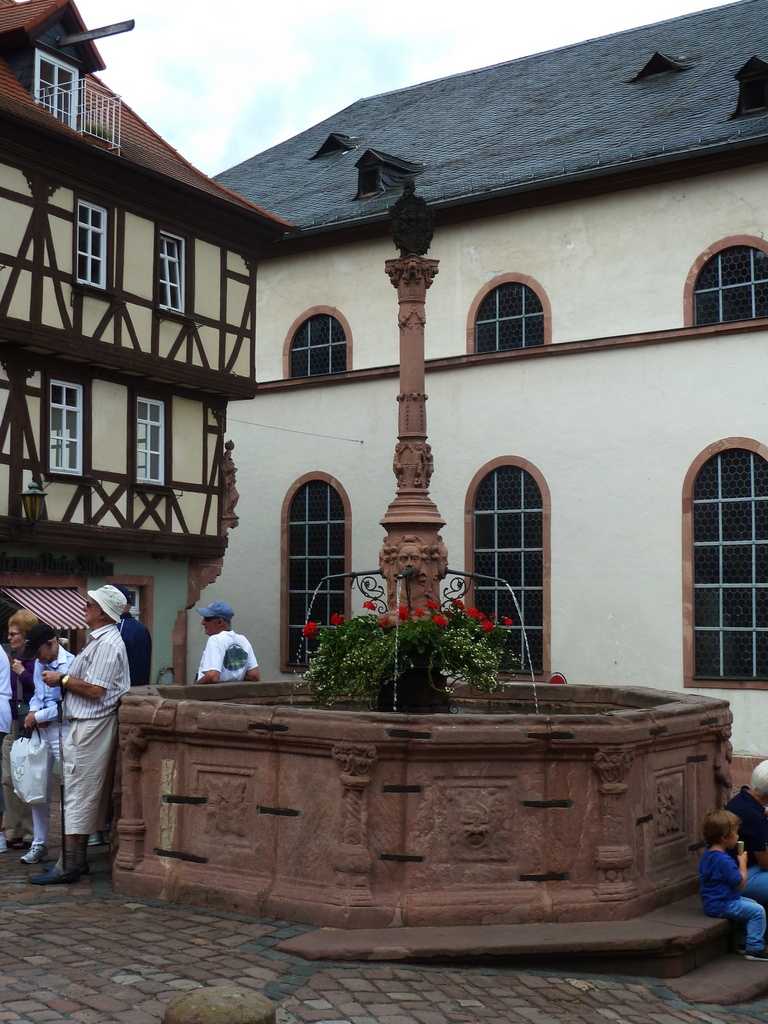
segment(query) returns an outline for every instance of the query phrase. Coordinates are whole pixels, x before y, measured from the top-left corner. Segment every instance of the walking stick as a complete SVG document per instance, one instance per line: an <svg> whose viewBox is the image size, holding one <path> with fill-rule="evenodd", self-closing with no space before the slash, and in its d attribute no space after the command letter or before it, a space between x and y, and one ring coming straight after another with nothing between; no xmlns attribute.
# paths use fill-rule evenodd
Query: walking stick
<svg viewBox="0 0 768 1024"><path fill-rule="evenodd" d="M63 695L57 702L58 739L59 743L60 788L60 807L61 829L61 850L63 859L65 836L65 817L64 800L65 796L64 783L63 738L62 740L63 728Z"/></svg>

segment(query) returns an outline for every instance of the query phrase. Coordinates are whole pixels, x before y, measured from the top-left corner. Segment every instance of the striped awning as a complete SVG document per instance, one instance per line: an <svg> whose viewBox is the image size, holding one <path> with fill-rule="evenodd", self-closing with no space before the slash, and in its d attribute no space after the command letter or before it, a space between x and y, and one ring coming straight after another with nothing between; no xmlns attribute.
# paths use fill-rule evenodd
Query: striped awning
<svg viewBox="0 0 768 1024"><path fill-rule="evenodd" d="M42 621L57 629L86 629L85 617L86 599L76 590L64 588L31 588L3 587L2 592L18 605L31 611Z"/></svg>

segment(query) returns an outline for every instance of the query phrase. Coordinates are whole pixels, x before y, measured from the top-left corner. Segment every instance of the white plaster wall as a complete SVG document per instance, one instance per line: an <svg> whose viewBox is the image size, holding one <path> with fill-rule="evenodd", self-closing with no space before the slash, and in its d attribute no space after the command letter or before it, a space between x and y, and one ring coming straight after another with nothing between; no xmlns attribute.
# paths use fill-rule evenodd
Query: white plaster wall
<svg viewBox="0 0 768 1024"><path fill-rule="evenodd" d="M736 234L761 235L768 221L768 199L762 167L750 167L728 174L707 176L579 201L519 211L505 216L439 229L428 255L440 261L439 273L428 293L427 359L465 353L468 309L480 289L499 273L517 272L532 276L544 289L551 303L553 342L564 342L677 328L683 325L683 290L688 273L698 256L717 240ZM314 305L337 307L348 320L352 331L355 369L398 362L398 333L392 330L395 292L384 271L384 261L398 254L388 239L340 247L262 263L259 267L257 337L257 378L262 381L281 379L283 343L295 318Z"/></svg>
<svg viewBox="0 0 768 1024"><path fill-rule="evenodd" d="M430 493L448 524L443 532L453 569L464 567L463 515L467 488L476 471L497 456L516 455L534 462L548 483L552 500L552 665L574 683L650 685L671 690L682 690L682 581L681 506L683 480L694 458L711 442L733 435L768 440L764 375L756 368L768 369L768 333L711 339L529 360L427 375L429 431L436 466ZM232 533L221 581L206 591L203 599L225 598L237 608L239 624L254 641L265 679L279 675L280 513L285 494L300 475L317 470L334 475L350 496L353 524L353 568L375 568L383 532L378 523L396 490L390 463L395 442L397 381L388 380L341 387L269 394L233 407L228 429L237 446L240 527ZM735 701L733 692L707 691L734 700L736 748L767 754L768 692L754 691Z"/></svg>

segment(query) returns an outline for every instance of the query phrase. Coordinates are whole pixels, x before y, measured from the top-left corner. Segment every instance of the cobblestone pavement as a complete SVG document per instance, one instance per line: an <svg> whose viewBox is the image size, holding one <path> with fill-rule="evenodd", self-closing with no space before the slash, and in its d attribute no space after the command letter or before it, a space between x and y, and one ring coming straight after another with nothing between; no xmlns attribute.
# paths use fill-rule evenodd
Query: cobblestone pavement
<svg viewBox="0 0 768 1024"><path fill-rule="evenodd" d="M26 880L39 869L19 865L17 853L0 854L0 1022L60 1022L146 1024L162 1021L165 1004L181 992L195 987L236 983L261 991L276 1004L279 1024L515 1024L554 1024L565 1021L577 1024L750 1024L768 1021L768 1000L727 1008L684 1002L657 980L456 965L448 967L303 962L274 948L281 940L307 930L304 926L116 896L110 890L106 852L102 849L89 876L71 887L33 887Z"/></svg>

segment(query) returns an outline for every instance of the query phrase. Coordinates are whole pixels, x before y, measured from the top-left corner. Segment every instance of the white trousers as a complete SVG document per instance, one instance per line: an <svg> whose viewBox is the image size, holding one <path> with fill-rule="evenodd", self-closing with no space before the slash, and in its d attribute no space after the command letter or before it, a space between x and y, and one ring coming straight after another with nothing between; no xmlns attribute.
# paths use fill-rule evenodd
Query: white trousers
<svg viewBox="0 0 768 1024"><path fill-rule="evenodd" d="M61 773L61 762L59 742L59 723L55 720L50 722L45 726L38 725L41 737L44 741L48 749L48 783L47 800L43 803L30 805L33 824L33 842L47 845L50 825L51 807L51 797L54 779L54 772ZM65 718L62 722L62 743L66 740L69 729L69 723Z"/></svg>
<svg viewBox="0 0 768 1024"><path fill-rule="evenodd" d="M64 770L65 828L68 835L86 835L103 828L107 819L108 807L112 789L118 737L118 722L116 713L100 719L71 721L69 733L63 750Z"/></svg>

